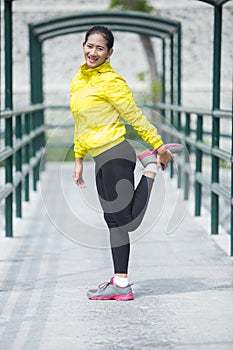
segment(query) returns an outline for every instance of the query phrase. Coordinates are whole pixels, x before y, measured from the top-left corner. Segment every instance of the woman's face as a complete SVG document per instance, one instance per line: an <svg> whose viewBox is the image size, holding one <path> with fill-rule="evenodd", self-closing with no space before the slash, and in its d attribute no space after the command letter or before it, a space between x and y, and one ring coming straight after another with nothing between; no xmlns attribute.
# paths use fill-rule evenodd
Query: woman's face
<svg viewBox="0 0 233 350"><path fill-rule="evenodd" d="M113 51L113 49L109 50L106 43L106 39L100 34L96 33L89 35L88 39L86 43L83 43L83 47L84 57L87 64L89 68L95 68L104 63L106 59L110 57Z"/></svg>

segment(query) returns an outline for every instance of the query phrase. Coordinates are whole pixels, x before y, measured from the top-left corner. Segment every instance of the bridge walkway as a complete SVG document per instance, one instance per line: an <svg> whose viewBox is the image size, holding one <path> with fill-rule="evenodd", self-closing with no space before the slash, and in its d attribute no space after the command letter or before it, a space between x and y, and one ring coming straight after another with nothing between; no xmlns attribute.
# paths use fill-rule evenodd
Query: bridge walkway
<svg viewBox="0 0 233 350"><path fill-rule="evenodd" d="M229 350L233 348L233 335L232 260L208 233L202 219L191 216L190 203L184 201L172 181L165 173L161 173L157 178L144 222L136 232L131 234L132 244L130 267L130 280L134 285L135 300L130 302L102 301L89 301L86 297L87 290L110 278L112 271L111 259L108 247L108 233L103 220L94 186L93 162L86 162L84 175L87 182L87 188L81 192L73 183L71 175L73 163L48 163L39 185L39 191L33 193L31 203L24 203L24 219L15 219L15 238L0 237L1 268L0 279L0 322L0 349L9 350L19 349L62 350L91 350L146 349Z"/></svg>

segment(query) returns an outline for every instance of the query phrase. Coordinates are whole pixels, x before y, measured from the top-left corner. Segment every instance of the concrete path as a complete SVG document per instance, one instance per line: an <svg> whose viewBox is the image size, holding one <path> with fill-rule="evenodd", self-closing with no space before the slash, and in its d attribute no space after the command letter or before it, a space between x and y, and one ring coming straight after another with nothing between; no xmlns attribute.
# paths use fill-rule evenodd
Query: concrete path
<svg viewBox="0 0 233 350"><path fill-rule="evenodd" d="M72 164L48 164L40 185L39 193L33 193L31 203L24 205L24 219L15 221L15 235L13 239L0 236L0 350L119 350L164 349L195 350L233 350L233 278L232 259L221 250L198 219L190 216L189 203L182 201L182 196L165 174L161 173L157 178L144 222L136 232L131 234L132 246L130 265L130 281L134 283L135 300L127 302L107 301L89 301L86 297L86 291L109 279L113 273L108 245L108 234L99 205L94 184L93 163L89 161L85 166L86 189L81 191L73 183L71 178Z"/></svg>

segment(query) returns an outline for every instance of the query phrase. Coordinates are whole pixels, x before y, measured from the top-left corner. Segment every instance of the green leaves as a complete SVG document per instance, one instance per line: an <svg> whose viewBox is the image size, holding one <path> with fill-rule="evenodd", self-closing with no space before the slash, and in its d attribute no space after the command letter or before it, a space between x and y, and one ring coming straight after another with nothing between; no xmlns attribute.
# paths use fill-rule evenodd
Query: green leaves
<svg viewBox="0 0 233 350"><path fill-rule="evenodd" d="M115 9L124 10L130 10L148 13L150 13L155 9L149 3L149 1L145 0L110 0L110 9L117 8Z"/></svg>

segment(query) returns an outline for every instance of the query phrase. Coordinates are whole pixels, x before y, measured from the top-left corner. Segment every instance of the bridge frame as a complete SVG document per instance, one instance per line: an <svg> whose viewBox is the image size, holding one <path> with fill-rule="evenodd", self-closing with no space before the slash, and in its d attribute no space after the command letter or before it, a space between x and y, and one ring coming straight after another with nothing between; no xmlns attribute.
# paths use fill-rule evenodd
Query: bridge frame
<svg viewBox="0 0 233 350"><path fill-rule="evenodd" d="M232 111L220 111L221 61L222 6L229 0L199 0L214 6L214 29L212 111L207 111L192 109L181 106L181 26L178 22L137 12L126 12L86 13L75 16L64 17L29 25L30 46L31 88L31 105L23 111L13 111L12 68L12 1L5 0L5 105L6 111L1 112L1 118L5 119L5 146L0 153L0 161L5 163L6 184L0 191L0 200L5 199L6 236L13 236L12 219L13 191L20 193L19 187L32 168L34 181L33 189L36 189L36 183L39 179L39 164L42 158L45 142L43 92L43 75L42 52L43 42L57 36L86 31L92 25L103 23L108 26L114 31L123 31L152 36L162 40L163 54L162 60L163 64L163 85L162 104L148 107L158 109L165 113L169 112L171 124L175 126L184 138L188 149L195 154L196 159L195 180L195 215L201 215L201 205L202 187L207 185L211 193L211 233L215 235L219 233L219 197L222 196L229 201L231 209L231 256L233 253L233 146L230 153L220 149L220 122L222 118L232 119ZM219 160L229 161L231 165L231 188L230 195L219 183ZM203 119L206 115L212 118L212 143L210 148L203 143ZM207 183L202 175L202 154L208 154L211 159L211 181ZM187 157L181 165L184 169L184 198L187 199L189 195L189 183L190 171ZM22 149L26 152L24 147L29 147L31 151L30 159L26 162L31 165L27 172L22 170ZM169 44L170 62L170 92L166 84L166 48ZM197 125L196 140L192 139L191 120L192 116L195 116ZM16 147L13 143L13 118L15 118L16 130ZM18 179L16 182L13 172L13 162L15 156ZM24 125L30 125L28 129L22 130L22 118L26 118ZM174 45L177 45L177 56L174 56ZM31 116L29 124L26 122L28 112ZM182 114L185 115L185 125L182 124ZM21 211L17 209L17 216L21 216ZM165 130L168 134L172 135L172 131ZM232 134L233 128L232 122L231 139L233 145Z"/></svg>
<svg viewBox="0 0 233 350"><path fill-rule="evenodd" d="M170 46L170 74L171 78L170 95L170 103L175 102L175 96L177 96L176 102L179 106L181 102L181 25L179 22L143 13L130 11L128 12L120 12L109 11L105 12L100 12L84 13L77 15L62 17L29 25L30 49L31 85L31 104L43 102L43 89L42 72L43 68L42 55L42 46L44 41L60 36L76 33L86 32L92 25L103 25L108 26L112 31L128 32L146 35L158 38L163 41L163 53L162 57L163 65L163 72L162 76L163 82L163 102L168 98L166 84L166 45ZM175 60L174 49L175 41L177 45L177 56ZM177 73L176 87L175 85L174 76L175 70Z"/></svg>

